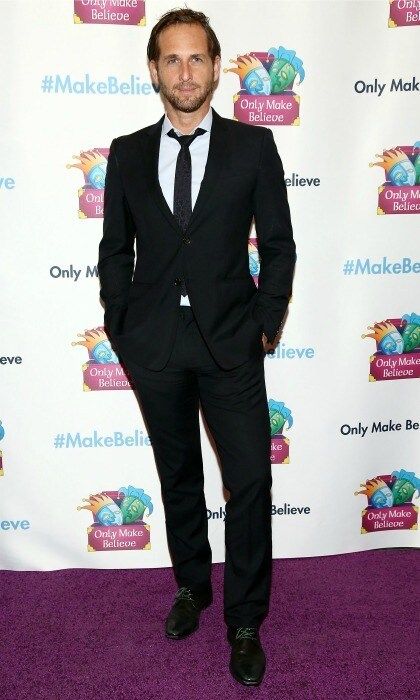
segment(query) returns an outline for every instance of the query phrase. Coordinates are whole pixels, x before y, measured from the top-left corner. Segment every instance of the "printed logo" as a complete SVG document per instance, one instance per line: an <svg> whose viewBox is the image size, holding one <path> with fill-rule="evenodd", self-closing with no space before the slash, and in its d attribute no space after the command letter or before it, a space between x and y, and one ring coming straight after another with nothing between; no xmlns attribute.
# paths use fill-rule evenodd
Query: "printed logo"
<svg viewBox="0 0 420 700"><path fill-rule="evenodd" d="M376 433L389 433L398 432L402 430L410 431L411 430L420 430L420 423L410 418L406 418L405 421L398 422L392 419L385 421L380 420L376 421L373 421L371 425L363 425L359 420L358 424L353 426L348 423L341 425L340 430L341 435L345 436L352 435L356 435L364 438L368 431L373 434Z"/></svg>
<svg viewBox="0 0 420 700"><path fill-rule="evenodd" d="M22 364L23 359L22 356L0 356L0 364L3 365L18 365Z"/></svg>
<svg viewBox="0 0 420 700"><path fill-rule="evenodd" d="M401 77L392 77L389 87L386 82L381 82L376 76L371 83L366 82L363 80L357 80L354 85L355 94L375 94L379 99L387 88L389 93L398 92L411 92L413 93L419 91L419 82L414 75L410 80L405 80Z"/></svg>
<svg viewBox="0 0 420 700"><path fill-rule="evenodd" d="M109 152L109 148L97 148L90 151L81 152L79 156L72 157L79 159L80 163L67 164L66 168L76 168L82 170L84 177L84 185L78 189L79 206L78 215L80 219L93 218L99 218L103 217L104 192L107 162Z"/></svg>
<svg viewBox="0 0 420 700"><path fill-rule="evenodd" d="M84 73L84 75L76 77L70 74L59 74L46 74L42 77L40 87L43 94L70 94L78 96L81 95L123 95L146 96L159 92L159 87L147 82L142 82L140 77L134 74L130 74L129 79L121 80L118 76L110 75L101 76L102 79L93 79L90 73Z"/></svg>
<svg viewBox="0 0 420 700"><path fill-rule="evenodd" d="M258 251L258 242L256 236L251 236L248 240L249 269L255 284L258 288L258 278L260 271L260 259Z"/></svg>
<svg viewBox="0 0 420 700"><path fill-rule="evenodd" d="M87 529L88 539L87 552L104 551L111 549L126 550L151 550L150 535L150 526L143 521L146 509L149 517L153 511L153 505L150 497L143 490L130 485L126 488L122 487L117 491L103 491L84 499L89 505L78 506L76 510L89 509L93 514L93 522Z"/></svg>
<svg viewBox="0 0 420 700"><path fill-rule="evenodd" d="M21 530L27 530L31 527L29 520L2 520L0 523L0 529L4 531L7 530L14 530L12 531Z"/></svg>
<svg viewBox="0 0 420 700"><path fill-rule="evenodd" d="M75 24L101 24L132 25L145 26L146 22L145 11L145 0L74 0L74 11L73 18Z"/></svg>
<svg viewBox="0 0 420 700"><path fill-rule="evenodd" d="M290 177L285 177L285 181L286 187L319 187L321 183L319 177L302 177L297 173L293 172Z"/></svg>
<svg viewBox="0 0 420 700"><path fill-rule="evenodd" d="M369 163L369 167L378 166L384 168L386 180L378 189L378 204L377 215L392 214L415 214L420 212L420 141L417 141L412 147L400 146L389 150L385 150L382 155L376 154L378 158L382 158L382 162Z"/></svg>
<svg viewBox="0 0 420 700"><path fill-rule="evenodd" d="M274 350L267 353L266 357L270 359L313 359L315 355L315 349L312 347L288 347L285 342L282 342L277 344ZM258 244L256 236L251 236L248 240L249 271L257 288L258 284L260 269L260 259L258 251ZM289 302L291 303L292 299L290 297Z"/></svg>
<svg viewBox="0 0 420 700"><path fill-rule="evenodd" d="M306 515L310 514L311 510L309 506L293 506L289 503L284 503L281 507L273 504L271 507L271 516L284 515ZM213 511L207 508L207 520L216 520L225 521L226 517L226 511L225 506L219 506L217 510Z"/></svg>
<svg viewBox="0 0 420 700"><path fill-rule="evenodd" d="M367 496L368 504L362 513L361 535L381 530L417 530L418 512L420 508L412 503L415 492L419 495L420 481L413 472L408 472L402 469L398 471L393 471L391 475L383 475L367 480L365 484L361 484L363 491L356 491L354 495L362 494Z"/></svg>
<svg viewBox="0 0 420 700"><path fill-rule="evenodd" d="M219 520L225 521L226 513L225 507L223 506L219 506L218 510L213 511L207 508L207 519L210 520Z"/></svg>
<svg viewBox="0 0 420 700"><path fill-rule="evenodd" d="M268 402L271 431L271 455L270 459L273 464L285 464L290 462L289 453L290 440L283 435L283 428L290 429L293 425L293 418L290 409L287 408L283 402L276 401L270 398Z"/></svg>
<svg viewBox="0 0 420 700"><path fill-rule="evenodd" d="M368 258L362 259L348 259L343 263L342 271L344 275L395 275L420 274L420 262L407 257L403 257L396 261L389 260L387 256L383 256L382 259L372 259Z"/></svg>
<svg viewBox="0 0 420 700"><path fill-rule="evenodd" d="M82 365L83 379L83 391L112 390L127 390L132 388L130 382L127 371L121 365L117 355L112 348L110 342L103 326L99 326L90 330L85 330L84 334L76 334L84 340L72 341L72 346L80 345L86 347L88 351L89 357L88 361Z"/></svg>
<svg viewBox="0 0 420 700"><path fill-rule="evenodd" d="M0 190L5 189L10 190L15 188L16 183L13 177L1 177L0 175Z"/></svg>
<svg viewBox="0 0 420 700"><path fill-rule="evenodd" d="M3 476L4 474L3 461L3 454L1 448L0 451L0 476ZM4 438L5 432L4 428L1 421L0 422L0 441Z"/></svg>
<svg viewBox="0 0 420 700"><path fill-rule="evenodd" d="M240 91L233 96L234 106L234 117L239 121L250 124L291 125L299 125L300 96L294 92L295 78L299 77L298 86L303 81L305 74L302 60L296 56L296 52L281 47L277 48L273 47L266 52L254 52L238 56L236 60L230 59L230 62L236 64L236 68L225 68L224 72L236 73L240 80Z"/></svg>
<svg viewBox="0 0 420 700"><path fill-rule="evenodd" d="M53 445L55 449L88 448L132 447L143 447L151 445L151 440L149 436L144 436L142 430L134 429L130 435L121 431L114 430L111 434L105 435L95 429L90 433L80 433L79 431L75 433L63 432L56 434L53 439Z"/></svg>
<svg viewBox="0 0 420 700"><path fill-rule="evenodd" d="M420 378L420 316L413 313L411 315L405 314L402 318L385 320L368 327L373 333L362 334L361 338L371 338L375 340L377 350L370 358L370 369L369 382L377 381L414 378Z"/></svg>
<svg viewBox="0 0 420 700"><path fill-rule="evenodd" d="M388 23L388 27L393 28L404 26L411 26L420 25L420 0L388 0L390 7Z"/></svg>
<svg viewBox="0 0 420 700"><path fill-rule="evenodd" d="M281 506L277 506L273 504L271 508L271 512L272 516L279 515L306 515L310 514L310 506L293 506L289 503L285 503Z"/></svg>
<svg viewBox="0 0 420 700"><path fill-rule="evenodd" d="M52 279L70 279L75 282L78 282L82 272L84 273L80 279L89 278L98 278L98 270L96 265L88 265L84 268L79 268L71 263L68 267L62 267L58 265L53 265L50 267L49 274Z"/></svg>

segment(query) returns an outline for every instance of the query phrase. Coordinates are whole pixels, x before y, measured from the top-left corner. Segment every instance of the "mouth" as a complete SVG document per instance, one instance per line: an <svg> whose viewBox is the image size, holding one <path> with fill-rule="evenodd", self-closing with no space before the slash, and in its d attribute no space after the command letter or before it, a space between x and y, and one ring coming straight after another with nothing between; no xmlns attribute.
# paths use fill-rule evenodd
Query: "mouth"
<svg viewBox="0 0 420 700"><path fill-rule="evenodd" d="M188 93L192 92L197 89L197 86L185 86L181 87L177 87L176 89L181 92Z"/></svg>

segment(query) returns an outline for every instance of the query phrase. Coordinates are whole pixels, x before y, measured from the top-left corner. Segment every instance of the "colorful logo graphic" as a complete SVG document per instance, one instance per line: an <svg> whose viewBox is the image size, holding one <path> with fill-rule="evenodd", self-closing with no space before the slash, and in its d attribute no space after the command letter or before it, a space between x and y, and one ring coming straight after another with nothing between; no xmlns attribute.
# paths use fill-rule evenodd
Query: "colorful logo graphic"
<svg viewBox="0 0 420 700"><path fill-rule="evenodd" d="M149 517L153 511L153 505L150 497L143 490L130 485L121 488L117 491L103 491L97 494L91 495L88 499L84 499L89 505L78 506L76 510L89 509L93 514L94 522L87 528L88 538L87 550L91 552L96 551L105 551L110 549L131 550L151 549L150 538L150 526L143 521L146 509Z"/></svg>
<svg viewBox="0 0 420 700"><path fill-rule="evenodd" d="M414 472L410 472L400 469L400 471L393 471L391 475L381 475L369 480L364 484L360 484L362 491L356 491L355 495L363 494L367 496L368 502L367 508L362 511L362 519L361 534L364 534L381 530L417 530L417 524L419 507L412 503L415 493L420 494L420 479L415 476Z"/></svg>
<svg viewBox="0 0 420 700"><path fill-rule="evenodd" d="M289 449L290 443L289 439L283 435L283 429L286 424L286 429L290 429L293 425L293 418L290 409L287 408L283 402L276 401L270 398L268 404L271 429L271 462L274 464L288 464L290 461Z"/></svg>
<svg viewBox="0 0 420 700"><path fill-rule="evenodd" d="M117 355L112 348L110 342L103 326L99 326L90 330L85 330L84 334L76 334L84 340L72 341L72 346L81 345L87 348L89 355L88 361L82 365L83 377L83 391L112 390L125 390L132 389L127 371L121 365Z"/></svg>
<svg viewBox="0 0 420 700"><path fill-rule="evenodd" d="M259 283L260 265L260 258L258 250L258 241L256 235L251 235L248 239L248 248L249 270L255 284L257 288ZM292 295L289 298L289 303L293 302ZM255 233L254 225L252 228L254 233Z"/></svg>
<svg viewBox="0 0 420 700"><path fill-rule="evenodd" d="M386 180L378 189L378 206L377 211L378 215L391 214L415 214L420 212L420 140L411 147L405 146L399 146L393 149L385 150L382 155L376 154L377 158L382 158L382 162L369 163L369 167L378 166L384 168Z"/></svg>
<svg viewBox="0 0 420 700"><path fill-rule="evenodd" d="M78 159L80 163L67 164L66 168L75 168L79 169L83 172L85 183L78 191L79 205L78 215L80 219L93 218L103 218L104 194L105 178L106 174L107 160L109 153L109 148L97 148L90 151L81 152L79 156L73 156L73 158Z"/></svg>
<svg viewBox="0 0 420 700"><path fill-rule="evenodd" d="M238 56L236 60L230 59L230 62L236 64L236 68L225 68L224 72L232 72L238 74L240 81L240 91L234 95L234 118L242 122L250 124L291 125L299 125L300 121L299 115L300 97L293 91L295 79L299 78L297 85L301 83L305 76L302 60L296 56L296 52L280 46L271 48L266 52L254 52Z"/></svg>
<svg viewBox="0 0 420 700"><path fill-rule="evenodd" d="M3 463L3 454L1 448L0 451L0 476L3 476L4 474ZM4 428L1 421L0 422L0 441L4 438L5 432Z"/></svg>
<svg viewBox="0 0 420 700"><path fill-rule="evenodd" d="M74 11L73 18L75 24L104 24L127 25L134 25L145 26L146 22L145 11L145 0L74 0Z"/></svg>
<svg viewBox="0 0 420 700"><path fill-rule="evenodd" d="M256 237L250 237L248 240L249 269L255 283L258 288L258 278L260 271L260 259L258 251L258 243Z"/></svg>
<svg viewBox="0 0 420 700"><path fill-rule="evenodd" d="M388 0L390 7L388 23L388 27L393 28L404 26L411 26L420 25L420 0Z"/></svg>
<svg viewBox="0 0 420 700"><path fill-rule="evenodd" d="M388 319L368 327L373 333L362 334L361 338L370 338L375 339L377 350L370 358L370 370L369 381L375 381L420 378L420 316L412 312L411 316L407 314L397 319Z"/></svg>

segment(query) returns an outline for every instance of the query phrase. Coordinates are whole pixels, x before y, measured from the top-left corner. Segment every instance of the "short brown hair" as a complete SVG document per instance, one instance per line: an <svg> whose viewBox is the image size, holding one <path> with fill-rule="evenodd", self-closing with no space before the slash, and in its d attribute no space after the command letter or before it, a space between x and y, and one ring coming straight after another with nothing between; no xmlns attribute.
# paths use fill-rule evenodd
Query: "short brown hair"
<svg viewBox="0 0 420 700"><path fill-rule="evenodd" d="M220 44L214 31L209 24L209 19L204 13L187 8L172 9L163 15L152 29L147 47L147 54L148 60L158 61L160 53L158 41L159 36L163 30L170 26L178 24L198 24L202 26L207 35L208 49L213 63L216 56L221 56L221 51Z"/></svg>

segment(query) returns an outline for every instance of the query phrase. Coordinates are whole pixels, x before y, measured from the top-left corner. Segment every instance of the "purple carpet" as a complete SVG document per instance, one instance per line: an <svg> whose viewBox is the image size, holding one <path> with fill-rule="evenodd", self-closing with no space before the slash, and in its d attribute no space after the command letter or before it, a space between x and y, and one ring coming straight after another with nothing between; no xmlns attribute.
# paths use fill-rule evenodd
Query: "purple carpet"
<svg viewBox="0 0 420 700"><path fill-rule="evenodd" d="M270 612L261 629L261 638L267 654L267 671L262 684L256 688L245 688L231 678L227 667L229 651L222 614L222 564L213 565L214 604L202 613L199 630L183 641L167 640L163 634L163 622L173 600L175 585L171 569L113 570L71 569L49 572L0 572L2 629L0 640L0 700L170 700L232 700L252 697L270 700L346 700L381 699L404 700L418 697L418 628L416 576L417 551L408 549L387 549L329 557L277 560L273 562L273 587Z"/></svg>

